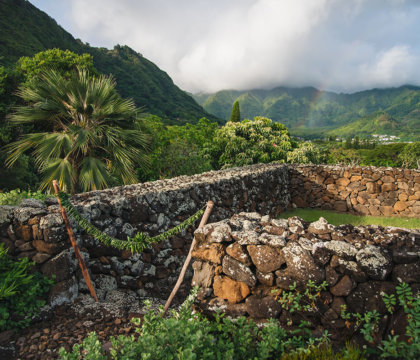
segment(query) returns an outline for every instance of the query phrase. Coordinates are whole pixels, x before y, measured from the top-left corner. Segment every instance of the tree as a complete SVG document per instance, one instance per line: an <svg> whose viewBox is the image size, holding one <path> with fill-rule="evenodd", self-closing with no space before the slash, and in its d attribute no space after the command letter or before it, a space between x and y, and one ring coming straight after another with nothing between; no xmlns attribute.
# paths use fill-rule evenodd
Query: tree
<svg viewBox="0 0 420 360"><path fill-rule="evenodd" d="M274 122L270 119L263 117L255 117L254 120L245 120L241 122L229 122L224 126L217 130L210 149L208 150L213 160L213 164L214 168L223 168L235 166L242 166L257 163L266 163L274 161L286 161L286 156L288 151L292 150L294 145L291 139L287 128L282 124Z"/></svg>
<svg viewBox="0 0 420 360"><path fill-rule="evenodd" d="M239 102L237 101L235 101L233 105L232 112L230 117L230 121L233 122L240 122L240 113Z"/></svg>
<svg viewBox="0 0 420 360"><path fill-rule="evenodd" d="M78 55L68 50L52 49L43 51L36 54L32 57L21 57L16 64L16 70L23 75L26 82L37 80L38 75L45 71L53 69L67 78L69 78L77 68L88 70L90 74L99 75L93 64L93 57L89 54Z"/></svg>
<svg viewBox="0 0 420 360"><path fill-rule="evenodd" d="M300 164L319 164L323 162L324 158L319 148L312 143L308 142L300 143L298 147L287 153L287 162L291 163Z"/></svg>
<svg viewBox="0 0 420 360"><path fill-rule="evenodd" d="M128 184L136 181L135 169L136 165L147 166L148 160L146 153L148 146L148 137L141 129L136 108L133 101L122 99L115 90L115 81L111 78L103 75L90 77L87 70L79 69L67 77L54 70L43 71L34 84L26 83L19 90L18 94L27 105L18 106L10 119L15 124L43 124L51 131L26 134L19 140L10 144L5 148L8 154L7 165L12 166L25 152L32 150L36 165L42 175L41 189L51 189L52 180L57 179L63 189L74 193L80 190L85 191L105 188L115 181L119 181Z"/></svg>
<svg viewBox="0 0 420 360"><path fill-rule="evenodd" d="M401 161L402 167L411 168L419 168L420 170L420 142L414 142L412 143L408 143L408 144L404 146L403 150L399 153L398 158Z"/></svg>

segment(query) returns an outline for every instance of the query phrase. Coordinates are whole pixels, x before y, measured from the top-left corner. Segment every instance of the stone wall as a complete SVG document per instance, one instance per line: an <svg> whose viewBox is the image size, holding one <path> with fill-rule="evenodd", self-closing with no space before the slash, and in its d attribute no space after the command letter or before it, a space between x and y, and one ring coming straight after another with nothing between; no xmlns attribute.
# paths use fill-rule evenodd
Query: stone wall
<svg viewBox="0 0 420 360"><path fill-rule="evenodd" d="M153 236L178 224L204 206L208 200L214 200L215 206L210 221L223 220L242 211L273 215L277 215L292 204L299 207L316 207L361 213L414 216L419 216L420 174L419 170L408 170L384 168L346 168L326 166L294 166L278 164L262 164L239 168L210 172L193 176L183 176L168 180L145 183L80 194L73 197L72 201L83 215L96 226L110 235L123 239L141 230ZM0 206L0 242L5 243L13 257L27 257L37 262L37 268L47 275L55 274L57 284L51 292L51 300L55 305L73 298L81 291L87 291L76 262L55 199L44 202L29 199L23 201L19 207ZM88 265L99 296L103 298L109 290L119 288L137 292L141 296L153 296L166 297L175 282L188 250L192 237L192 228L166 242L157 245L138 256L103 246L83 232L75 228L76 237ZM189 270L183 289L188 290L192 274Z"/></svg>
<svg viewBox="0 0 420 360"><path fill-rule="evenodd" d="M272 164L232 169L187 177L183 176L168 180L120 187L80 194L73 197L72 201L82 215L96 226L110 235L123 240L141 230L153 236L177 225L204 206L208 200L215 201L215 206L210 221L221 220L241 211L257 211L276 215L290 204L288 168L282 165ZM50 299L53 304L60 304L76 297L80 291L87 291L72 249L55 198L45 203L28 198L18 207L0 206L0 241L4 243L13 257L27 257L37 263L37 268L47 276L55 275L57 285L51 290ZM122 252L102 245L82 231L73 226L78 243L92 276L99 298L103 299L109 291L118 288L136 292L141 296L153 296L166 297L175 283L188 251L192 237L193 228L138 255ZM184 282L185 290L189 289L192 274L190 270Z"/></svg>
<svg viewBox="0 0 420 360"><path fill-rule="evenodd" d="M192 266L194 270L193 285L199 285L199 307L207 313L220 309L232 316L244 315L258 319L277 318L285 326L297 324L302 320L310 320L313 331L319 335L327 328L335 340L351 339L356 333L354 323L348 326L340 316L342 304L351 312L362 314L373 309L384 315L386 311L381 295L395 293L395 286L402 282L409 283L415 294L420 292L420 233L391 227L365 226L354 227L350 225L332 226L323 218L316 222L308 223L297 217L286 219L274 219L254 212L235 215L229 219L207 225L194 231L198 244L193 254L194 262ZM295 282L303 294L309 279L318 285L325 280L329 287L319 293L309 312L289 312L278 301L279 296ZM405 334L405 324L402 310L398 309L393 316L382 316L379 326L379 336L392 331L396 334Z"/></svg>
<svg viewBox="0 0 420 360"><path fill-rule="evenodd" d="M420 217L420 170L414 170L395 168L353 167L307 165L290 166L291 191L292 203L301 208L312 207L364 215L381 216L393 216Z"/></svg>

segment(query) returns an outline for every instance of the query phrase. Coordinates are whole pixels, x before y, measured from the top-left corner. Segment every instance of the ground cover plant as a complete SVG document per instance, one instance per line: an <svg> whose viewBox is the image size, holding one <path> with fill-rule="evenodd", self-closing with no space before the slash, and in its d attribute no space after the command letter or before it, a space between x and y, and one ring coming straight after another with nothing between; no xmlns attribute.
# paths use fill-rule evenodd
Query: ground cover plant
<svg viewBox="0 0 420 360"><path fill-rule="evenodd" d="M60 348L60 355L62 360L91 359L295 359L340 359L355 360L371 358L390 359L394 358L417 359L420 355L420 298L414 295L407 283L396 287L397 296L382 294L387 309L391 313L401 306L407 316L408 324L406 330L407 341L401 340L395 335L384 340L377 346L372 342L375 330L375 323L378 316L375 311L364 314L347 313L344 307L341 315L351 326L352 322L370 345L366 351L353 344L348 343L341 349L334 349L329 341L327 332L319 338L314 338L307 322L302 322L293 330L287 330L279 326L275 320L269 320L261 326L244 317L231 319L217 312L213 320L191 310L197 292L196 288L178 311L172 310L169 317L163 317L163 307L157 312L151 310L151 302L146 304L149 308L142 323L137 319L133 319L139 336L127 336L121 335L117 338L111 338L112 346L108 352L104 350L96 334L92 333L80 344L74 346L71 352ZM312 311L314 299L325 284L318 285L308 284L306 291L301 293L293 286L279 297L279 300L288 311Z"/></svg>
<svg viewBox="0 0 420 360"><path fill-rule="evenodd" d="M420 229L420 219L416 218L392 217L383 217L363 216L336 212L327 210L313 209L294 209L285 212L280 215L283 218L288 218L293 216L297 216L308 222L317 221L320 217L324 217L327 221L333 225L351 224L355 226L364 225L392 226L415 229Z"/></svg>
<svg viewBox="0 0 420 360"><path fill-rule="evenodd" d="M29 325L32 318L46 302L45 295L54 282L38 272L32 273L31 268L34 263L30 262L27 258L23 258L16 261L9 256L3 244L0 244L0 332L6 330L17 330L25 327Z"/></svg>

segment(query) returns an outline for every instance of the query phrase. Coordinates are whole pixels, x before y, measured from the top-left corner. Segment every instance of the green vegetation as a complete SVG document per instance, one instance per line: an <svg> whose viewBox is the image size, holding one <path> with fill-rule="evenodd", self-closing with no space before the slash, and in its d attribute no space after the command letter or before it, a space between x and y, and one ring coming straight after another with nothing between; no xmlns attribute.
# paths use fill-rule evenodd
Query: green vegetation
<svg viewBox="0 0 420 360"><path fill-rule="evenodd" d="M214 94L200 94L194 98L209 112L225 120L229 119L232 104L236 101L241 101L242 115L247 118L258 116L266 116L289 127L293 135L310 138L327 136L333 134L340 136L366 136L374 134L380 134L397 135L406 140L418 140L420 135L419 109L420 105L420 88L413 86L403 86L398 88L376 89L359 92L352 94L339 94L318 90L312 87L300 88L293 88L279 87L269 90L221 91Z"/></svg>
<svg viewBox="0 0 420 360"><path fill-rule="evenodd" d="M274 122L270 119L262 117L255 117L254 120L246 120L239 122L229 122L224 126L217 130L213 140L211 149L209 151L215 168L225 168L235 166L241 166L258 163L266 163L274 161L285 161L287 156L287 152L291 150L294 145L285 126Z"/></svg>
<svg viewBox="0 0 420 360"><path fill-rule="evenodd" d="M239 102L237 101L235 101L233 105L232 112L230 117L230 121L233 122L240 122L241 118L240 111Z"/></svg>
<svg viewBox="0 0 420 360"><path fill-rule="evenodd" d="M337 213L332 211L316 209L295 209L293 210L283 212L280 216L283 218L288 218L292 216L298 216L308 222L317 221L320 217L324 217L328 222L334 225L351 224L355 226L364 225L369 225L390 226L407 228L420 229L420 219L416 218L390 217L383 217L363 216L341 213Z"/></svg>
<svg viewBox="0 0 420 360"><path fill-rule="evenodd" d="M269 359L276 358L281 359L283 355L288 354L308 352L327 342L326 336L315 340L305 325L293 331L287 331L279 326L275 321L270 321L260 328L252 321L242 317L234 321L227 318L220 314L215 316L214 320L210 320L198 313L194 313L191 308L197 289L184 303L178 312L172 310L170 318L163 317L163 307L156 313L150 309L145 316L141 327L139 319L133 321L138 327L140 336L136 340L134 336L120 336L111 340L112 346L109 356L102 350L102 346L95 333L91 333L82 345L75 345L71 353L67 353L64 349L60 349L60 355L63 360L79 359L82 353L84 359L233 359ZM145 303L150 307L151 303Z"/></svg>
<svg viewBox="0 0 420 360"><path fill-rule="evenodd" d="M183 124L188 122L195 123L202 117L206 117L212 120L218 120L214 115L209 114L186 93L178 88L167 74L161 70L154 64L127 46L116 46L110 50L103 48L94 48L77 39L63 29L50 17L25 0L1 0L0 5L0 65L12 70L21 56L31 57L39 52L55 48L63 50L69 50L79 55L88 54L93 58L94 65L98 71L104 74L112 74L117 82L117 91L125 98L132 98L137 107L143 107L144 111L160 116L166 123Z"/></svg>
<svg viewBox="0 0 420 360"><path fill-rule="evenodd" d="M86 70L79 69L77 73L72 73L68 79L54 70L45 71L40 74L34 86L25 83L19 90L19 96L25 101L25 105L17 107L11 118L12 122L18 124L34 124L48 131L24 134L21 139L7 145L6 149L8 153L7 164L12 166L24 152L33 149L36 165L43 177L40 189L51 189L53 179L58 179L61 188L72 193L109 187L114 177L125 183L132 183L136 181L134 166L147 166L147 158L144 153L147 148L148 138L138 124L137 111L133 102L129 100L123 100L114 89L115 83L112 79L104 76L90 77Z"/></svg>
<svg viewBox="0 0 420 360"><path fill-rule="evenodd" d="M40 191L28 191L17 189L13 190L9 191L11 192L3 192L5 193L0 192L0 205L19 205L22 200L22 199L26 199L30 198L40 200L44 200L49 197L52 197L45 194Z"/></svg>
<svg viewBox="0 0 420 360"><path fill-rule="evenodd" d="M62 206L65 208L69 216L75 220L80 227L86 231L86 233L92 236L97 240L104 244L104 245L113 247L119 250L129 250L133 253L139 253L154 244L165 241L178 234L193 224L205 213L203 208L178 225L154 237L150 237L146 234L142 232L138 232L132 237L128 237L127 240L119 240L101 231L85 219L76 209L69 200L69 195L63 192L59 192L58 197L60 198Z"/></svg>
<svg viewBox="0 0 420 360"><path fill-rule="evenodd" d="M3 244L0 244L0 331L3 331L12 329L17 330L28 326L33 316L37 314L39 310L45 303L45 295L48 291L50 286L53 285L53 281L46 278L41 274L37 272L31 273L30 269L34 263L29 262L28 258L23 258L16 261L10 258Z"/></svg>

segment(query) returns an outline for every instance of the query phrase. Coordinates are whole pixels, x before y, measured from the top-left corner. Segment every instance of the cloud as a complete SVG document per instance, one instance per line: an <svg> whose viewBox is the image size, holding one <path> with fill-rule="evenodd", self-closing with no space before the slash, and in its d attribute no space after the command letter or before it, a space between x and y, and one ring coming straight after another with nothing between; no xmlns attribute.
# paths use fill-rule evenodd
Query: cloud
<svg viewBox="0 0 420 360"><path fill-rule="evenodd" d="M348 92L375 87L396 86L408 83L420 85L420 45L418 41L420 9L420 2L413 0L215 0L210 1L204 0L70 0L65 3L70 9L66 16L66 24L71 24L70 32L93 45L111 47L117 43L129 45L166 71L182 89L195 92L228 89L268 88L280 85L293 86L314 86L331 90ZM59 15L49 13L58 20Z"/></svg>

